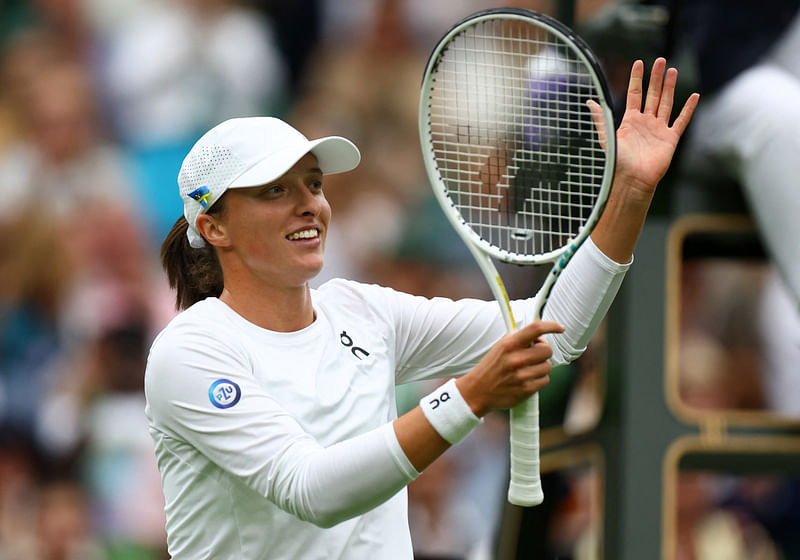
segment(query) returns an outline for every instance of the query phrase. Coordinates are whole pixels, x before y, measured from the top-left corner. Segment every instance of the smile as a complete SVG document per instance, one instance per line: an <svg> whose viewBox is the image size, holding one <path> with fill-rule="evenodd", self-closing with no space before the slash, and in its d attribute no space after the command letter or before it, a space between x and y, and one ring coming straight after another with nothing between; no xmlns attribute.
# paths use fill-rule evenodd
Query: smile
<svg viewBox="0 0 800 560"><path fill-rule="evenodd" d="M298 232L294 233L288 236L287 235L287 239L292 240L306 239L310 239L315 238L319 236L319 231L316 229L308 229Z"/></svg>

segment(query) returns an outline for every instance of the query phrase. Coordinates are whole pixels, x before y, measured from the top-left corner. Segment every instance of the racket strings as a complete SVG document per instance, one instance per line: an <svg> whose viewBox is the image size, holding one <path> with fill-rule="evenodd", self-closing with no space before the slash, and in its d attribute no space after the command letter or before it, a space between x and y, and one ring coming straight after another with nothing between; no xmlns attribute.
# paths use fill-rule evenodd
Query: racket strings
<svg viewBox="0 0 800 560"><path fill-rule="evenodd" d="M586 100L599 98L591 75L566 43L548 31L523 21L477 23L454 38L439 59L429 101L431 138L435 159L451 200L467 224L484 240L510 254L542 254L558 250L575 238L588 219L598 199L606 162Z"/></svg>

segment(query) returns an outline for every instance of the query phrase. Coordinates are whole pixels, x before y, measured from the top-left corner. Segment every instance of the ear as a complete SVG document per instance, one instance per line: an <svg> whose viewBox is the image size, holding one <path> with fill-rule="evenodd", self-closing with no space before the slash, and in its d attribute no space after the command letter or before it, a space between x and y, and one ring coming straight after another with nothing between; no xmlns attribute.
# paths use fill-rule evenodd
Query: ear
<svg viewBox="0 0 800 560"><path fill-rule="evenodd" d="M230 243L225 226L217 217L209 214L202 214L197 217L196 225L198 230L210 245L218 247L228 247Z"/></svg>

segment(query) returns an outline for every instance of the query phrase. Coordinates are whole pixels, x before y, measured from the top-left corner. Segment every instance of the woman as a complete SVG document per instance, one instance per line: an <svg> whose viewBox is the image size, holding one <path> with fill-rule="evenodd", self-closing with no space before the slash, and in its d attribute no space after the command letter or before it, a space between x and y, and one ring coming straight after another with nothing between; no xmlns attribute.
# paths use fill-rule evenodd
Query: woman
<svg viewBox="0 0 800 560"><path fill-rule="evenodd" d="M644 110L642 106L643 62L637 61L632 69L626 114L620 127L615 185L601 221L563 274L547 305L547 320L533 321L529 300L514 302L514 312L526 326L507 336L495 302L430 300L371 285L335 279L312 291L307 282L321 270L330 209L322 190L323 175L352 170L361 157L353 144L339 136L310 141L278 119L256 118L227 120L204 135L189 153L178 176L185 218L178 221L162 247L162 259L183 311L153 343L146 372L147 411L166 497L169 550L175 558L412 558L404 487L445 450L468 434L490 410L515 406L546 385L551 365L576 359L607 310L626 271L654 191L697 104L697 95L691 97L671 127L669 121L677 73L660 58L654 65ZM397 418L394 385L417 380L456 376L420 401L420 406Z"/></svg>

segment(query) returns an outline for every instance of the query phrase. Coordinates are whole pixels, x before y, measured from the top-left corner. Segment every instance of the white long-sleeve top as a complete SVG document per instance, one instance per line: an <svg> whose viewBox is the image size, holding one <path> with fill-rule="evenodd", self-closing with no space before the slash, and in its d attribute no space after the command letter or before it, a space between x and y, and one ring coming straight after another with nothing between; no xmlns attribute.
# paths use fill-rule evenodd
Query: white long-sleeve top
<svg viewBox="0 0 800 560"><path fill-rule="evenodd" d="M198 303L176 317L158 336L151 349L145 377L146 409L165 494L169 553L176 559L412 559L405 486L418 475L398 444L391 422L396 418L395 385L419 380L462 375L472 369L506 330L495 301L431 299L401 293L388 288L335 279L312 291L316 320L301 331L286 333L269 331L252 324L214 297ZM613 263L588 240L566 268L550 296L544 315L564 323L567 332L549 337L556 363L565 363L579 356L614 298L628 265ZM519 325L533 320L531 299L511 303Z"/></svg>

